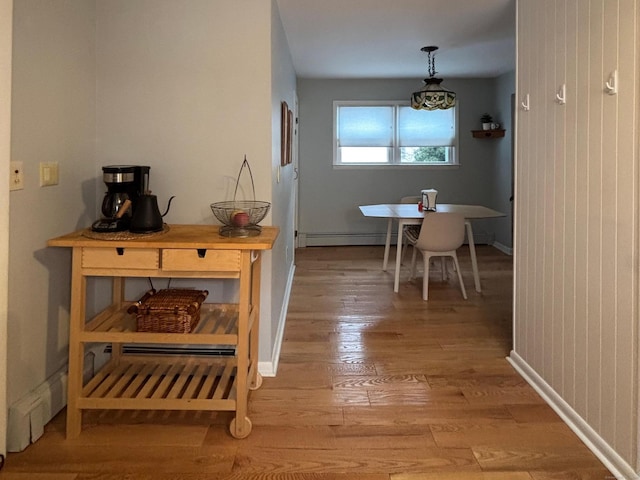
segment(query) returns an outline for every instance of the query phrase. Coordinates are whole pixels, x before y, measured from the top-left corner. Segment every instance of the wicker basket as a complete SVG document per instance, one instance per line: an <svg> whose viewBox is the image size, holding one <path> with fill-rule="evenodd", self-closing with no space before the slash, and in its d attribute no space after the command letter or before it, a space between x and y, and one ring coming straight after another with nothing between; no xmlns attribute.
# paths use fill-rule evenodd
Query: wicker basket
<svg viewBox="0 0 640 480"><path fill-rule="evenodd" d="M129 307L128 312L136 315L137 331L144 332L167 333L189 333L195 328L200 318L200 307L208 295L208 290L178 289L164 289L157 292L151 289L141 299Z"/></svg>

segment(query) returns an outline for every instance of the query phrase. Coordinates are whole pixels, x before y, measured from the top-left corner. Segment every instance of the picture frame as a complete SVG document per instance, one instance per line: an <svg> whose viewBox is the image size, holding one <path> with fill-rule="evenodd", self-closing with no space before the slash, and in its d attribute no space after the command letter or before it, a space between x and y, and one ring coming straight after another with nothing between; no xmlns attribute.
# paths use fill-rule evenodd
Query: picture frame
<svg viewBox="0 0 640 480"><path fill-rule="evenodd" d="M289 110L288 105L286 101L282 101L281 104L281 166L285 166L289 163L290 139L289 135L290 130L289 121Z"/></svg>
<svg viewBox="0 0 640 480"><path fill-rule="evenodd" d="M293 112L290 110L288 110L287 117L287 126L288 130L287 135L287 147L286 145L287 153L287 164L292 164L292 149L293 127Z"/></svg>

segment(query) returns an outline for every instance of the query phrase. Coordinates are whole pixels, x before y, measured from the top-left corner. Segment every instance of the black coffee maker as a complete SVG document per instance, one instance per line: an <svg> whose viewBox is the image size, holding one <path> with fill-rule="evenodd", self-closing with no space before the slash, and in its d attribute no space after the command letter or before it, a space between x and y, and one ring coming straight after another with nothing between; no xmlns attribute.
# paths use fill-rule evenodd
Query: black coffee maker
<svg viewBox="0 0 640 480"><path fill-rule="evenodd" d="M148 187L150 166L123 165L102 166L103 180L107 187L107 191L103 199L101 208L102 218L93 223L92 230L96 232L115 232L128 230L140 196L144 194Z"/></svg>

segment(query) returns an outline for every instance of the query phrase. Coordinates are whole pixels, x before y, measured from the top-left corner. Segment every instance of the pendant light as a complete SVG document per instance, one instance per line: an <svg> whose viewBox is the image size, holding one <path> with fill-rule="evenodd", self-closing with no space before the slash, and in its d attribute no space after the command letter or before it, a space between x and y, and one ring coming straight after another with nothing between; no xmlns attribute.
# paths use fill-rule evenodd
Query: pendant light
<svg viewBox="0 0 640 480"><path fill-rule="evenodd" d="M429 78L424 79L425 86L419 91L412 93L411 104L413 109L435 110L439 109L443 110L451 108L456 105L456 95L453 91L448 90L441 86L442 79L435 77L435 51L439 48L436 46L426 46L420 50L428 54L428 70Z"/></svg>

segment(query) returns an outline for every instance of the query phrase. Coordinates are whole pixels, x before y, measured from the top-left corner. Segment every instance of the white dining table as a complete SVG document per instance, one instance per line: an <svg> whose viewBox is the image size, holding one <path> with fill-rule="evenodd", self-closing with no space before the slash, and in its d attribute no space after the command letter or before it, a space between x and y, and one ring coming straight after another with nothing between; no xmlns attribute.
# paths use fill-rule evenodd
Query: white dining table
<svg viewBox="0 0 640 480"><path fill-rule="evenodd" d="M420 225L428 211L419 211L417 204L377 204L360 206L360 210L365 217L387 218L388 222L383 263L383 271L387 271L388 260L392 234L393 222L398 221L396 258L394 280L394 293L399 291L400 265L402 256L403 230L406 225ZM459 213L464 215L476 292L481 292L481 286L479 276L475 246L472 229L471 220L480 219L504 217L505 214L481 205L437 204L436 212L446 212Z"/></svg>

